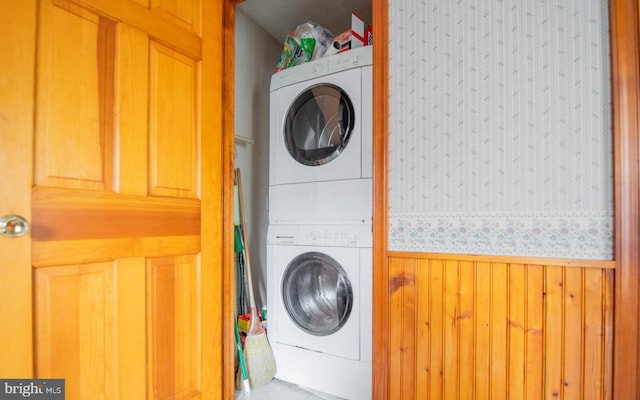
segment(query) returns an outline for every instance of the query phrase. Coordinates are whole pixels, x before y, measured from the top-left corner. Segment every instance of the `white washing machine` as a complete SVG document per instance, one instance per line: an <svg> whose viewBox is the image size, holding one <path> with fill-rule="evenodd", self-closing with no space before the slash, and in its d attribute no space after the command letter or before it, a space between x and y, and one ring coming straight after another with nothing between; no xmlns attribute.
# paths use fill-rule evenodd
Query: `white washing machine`
<svg viewBox="0 0 640 400"><path fill-rule="evenodd" d="M350 225L269 225L267 250L268 280L267 287L269 308L267 333L277 364L277 378L338 397L354 400L371 400L372 304L372 236L370 224Z"/></svg>
<svg viewBox="0 0 640 400"><path fill-rule="evenodd" d="M372 46L366 46L288 69L273 75L271 83L270 105L269 198L269 224L316 224L371 223L372 207Z"/></svg>
<svg viewBox="0 0 640 400"><path fill-rule="evenodd" d="M284 70L272 76L270 92L270 161L269 182L270 186L289 184L350 179L372 178L372 121L372 46L365 46Z"/></svg>

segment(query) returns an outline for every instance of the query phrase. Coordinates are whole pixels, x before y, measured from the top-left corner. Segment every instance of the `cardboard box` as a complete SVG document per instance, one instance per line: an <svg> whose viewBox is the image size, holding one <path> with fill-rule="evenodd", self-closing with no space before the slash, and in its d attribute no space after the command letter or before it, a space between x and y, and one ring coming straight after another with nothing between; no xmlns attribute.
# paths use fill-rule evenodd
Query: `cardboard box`
<svg viewBox="0 0 640 400"><path fill-rule="evenodd" d="M363 19L356 14L352 12L351 25L351 30L350 28L351 36L351 48L357 48L365 46L367 44L366 35L366 25Z"/></svg>
<svg viewBox="0 0 640 400"><path fill-rule="evenodd" d="M248 332L250 325L251 315L249 314L242 314L244 315L239 315L237 320L238 324L238 328L241 333L244 332L244 333ZM267 322L266 320L261 320L261 322L262 328L266 330Z"/></svg>
<svg viewBox="0 0 640 400"><path fill-rule="evenodd" d="M357 48L369 45L372 45L373 39L373 33L372 26L365 23L363 19L356 14L352 12L352 19L351 28L343 32L335 37L331 47L327 51L324 56L327 56L343 52L353 48Z"/></svg>

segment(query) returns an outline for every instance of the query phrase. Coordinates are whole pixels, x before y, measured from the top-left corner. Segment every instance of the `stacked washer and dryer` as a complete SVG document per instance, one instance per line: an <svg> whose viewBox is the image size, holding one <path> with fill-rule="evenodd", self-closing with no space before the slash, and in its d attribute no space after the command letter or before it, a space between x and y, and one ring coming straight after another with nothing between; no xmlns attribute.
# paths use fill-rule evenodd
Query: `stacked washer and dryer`
<svg viewBox="0 0 640 400"><path fill-rule="evenodd" d="M371 398L372 312L372 47L367 46L314 61L279 72L272 77L270 99L269 224L267 242L267 267L268 335L277 363L276 378L345 399L362 400Z"/></svg>

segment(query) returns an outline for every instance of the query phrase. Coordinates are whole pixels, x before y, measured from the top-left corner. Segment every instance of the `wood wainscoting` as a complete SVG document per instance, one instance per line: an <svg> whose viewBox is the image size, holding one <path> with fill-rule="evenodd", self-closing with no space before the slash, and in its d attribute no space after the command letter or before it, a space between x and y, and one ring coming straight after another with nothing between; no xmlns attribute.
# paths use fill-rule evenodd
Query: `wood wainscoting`
<svg viewBox="0 0 640 400"><path fill-rule="evenodd" d="M389 399L610 399L612 390L613 288L614 262L431 254L394 252L389 254L389 282L390 354Z"/></svg>

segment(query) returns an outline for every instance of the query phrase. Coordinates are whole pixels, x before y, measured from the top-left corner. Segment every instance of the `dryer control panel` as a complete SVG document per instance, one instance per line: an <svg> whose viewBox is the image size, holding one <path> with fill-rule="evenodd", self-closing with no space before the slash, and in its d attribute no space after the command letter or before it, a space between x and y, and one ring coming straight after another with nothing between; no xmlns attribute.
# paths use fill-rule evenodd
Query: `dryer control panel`
<svg viewBox="0 0 640 400"><path fill-rule="evenodd" d="M297 245L302 246L306 245L321 246L352 247L372 247L372 228L371 224L355 224L353 225L270 225L267 240L267 244L284 245Z"/></svg>

